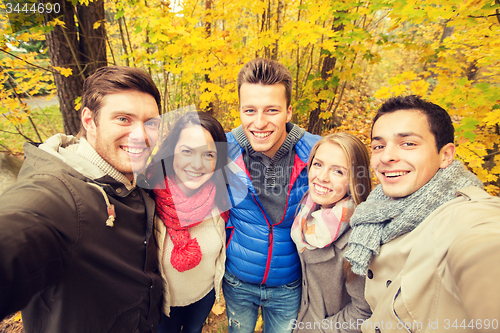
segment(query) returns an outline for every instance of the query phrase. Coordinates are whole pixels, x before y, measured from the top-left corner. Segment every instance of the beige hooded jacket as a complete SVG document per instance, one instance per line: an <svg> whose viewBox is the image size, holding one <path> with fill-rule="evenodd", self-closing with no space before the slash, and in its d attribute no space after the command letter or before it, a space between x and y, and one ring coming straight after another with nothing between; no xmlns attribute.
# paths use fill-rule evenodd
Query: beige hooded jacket
<svg viewBox="0 0 500 333"><path fill-rule="evenodd" d="M469 187L456 192L457 198L444 204L427 217L416 229L382 246L379 256L372 257L366 280L365 296L373 312L372 317L364 323L362 332L498 332L500 328L500 284L498 280L500 276L500 198L491 196L482 190L475 187Z"/></svg>

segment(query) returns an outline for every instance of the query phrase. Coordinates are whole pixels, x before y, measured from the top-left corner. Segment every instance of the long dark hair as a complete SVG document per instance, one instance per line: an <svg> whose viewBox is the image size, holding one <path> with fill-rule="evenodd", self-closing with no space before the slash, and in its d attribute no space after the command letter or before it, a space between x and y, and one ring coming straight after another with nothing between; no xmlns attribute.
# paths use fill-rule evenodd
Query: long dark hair
<svg viewBox="0 0 500 333"><path fill-rule="evenodd" d="M182 130L189 126L198 125L208 131L214 140L217 150L217 160L214 172L211 180L216 187L216 195L215 202L220 211L226 211L228 204L226 184L224 172L224 166L227 165L227 141L223 127L214 117L204 112L188 112L177 121L165 140L164 140L146 172L147 181L154 188L165 188L166 184L165 179L166 176L172 177L174 173L173 166L174 152Z"/></svg>

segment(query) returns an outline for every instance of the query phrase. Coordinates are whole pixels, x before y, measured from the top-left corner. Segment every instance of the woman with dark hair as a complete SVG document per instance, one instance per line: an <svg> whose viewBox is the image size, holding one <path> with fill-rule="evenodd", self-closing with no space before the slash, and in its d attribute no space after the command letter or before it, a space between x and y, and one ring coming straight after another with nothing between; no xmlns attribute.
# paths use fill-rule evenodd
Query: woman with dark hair
<svg viewBox="0 0 500 333"><path fill-rule="evenodd" d="M216 298L218 299L224 272L225 256L225 219L222 217L227 215L227 202L223 168L227 158L227 142L223 128L215 118L203 112L190 112L179 119L159 150L147 172L148 183L153 186L154 198L158 217L155 222L155 234L158 242L160 266L164 285L163 322L159 328L159 332L200 332Z"/></svg>

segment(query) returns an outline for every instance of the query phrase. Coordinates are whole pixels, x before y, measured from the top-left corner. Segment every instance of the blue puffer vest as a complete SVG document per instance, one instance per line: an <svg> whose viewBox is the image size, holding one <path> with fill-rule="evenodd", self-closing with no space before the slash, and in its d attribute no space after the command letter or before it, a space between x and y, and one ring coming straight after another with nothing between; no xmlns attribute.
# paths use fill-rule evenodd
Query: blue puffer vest
<svg viewBox="0 0 500 333"><path fill-rule="evenodd" d="M273 224L259 199L251 181L248 171L244 163L243 156L244 149L237 142L232 133L227 133L228 146L228 155L232 162L229 164L228 181L232 207L230 211L230 217L226 227L227 245L226 270L244 282L256 284L264 284L268 286L281 286L297 280L301 275L300 262L295 245L290 236L290 230L298 204L308 188L307 170L306 165L312 147L321 137L306 132L295 146L296 153L289 186L286 209L280 222Z"/></svg>

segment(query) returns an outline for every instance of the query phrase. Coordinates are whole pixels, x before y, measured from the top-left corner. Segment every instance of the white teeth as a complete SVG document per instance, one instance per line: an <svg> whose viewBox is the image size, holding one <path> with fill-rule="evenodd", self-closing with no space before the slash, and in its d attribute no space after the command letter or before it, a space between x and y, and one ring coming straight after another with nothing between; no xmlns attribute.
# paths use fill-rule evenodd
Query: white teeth
<svg viewBox="0 0 500 333"><path fill-rule="evenodd" d="M393 177L402 176L408 173L409 172L405 172L401 171L402 172L388 172L384 173L386 177Z"/></svg>
<svg viewBox="0 0 500 333"><path fill-rule="evenodd" d="M194 177L199 177L203 175L203 173L198 173L187 171L185 171L189 176Z"/></svg>
<svg viewBox="0 0 500 333"><path fill-rule="evenodd" d="M269 136L270 134L271 136L271 132L252 132L254 135L255 136L259 138L264 138Z"/></svg>
<svg viewBox="0 0 500 333"><path fill-rule="evenodd" d="M136 154L142 153L145 149L146 148L135 148L127 147L123 146L122 149L127 152L131 153Z"/></svg>
<svg viewBox="0 0 500 333"><path fill-rule="evenodd" d="M331 192L331 190L325 187L317 185L318 184L314 184L315 191L321 194L327 194L327 193Z"/></svg>

